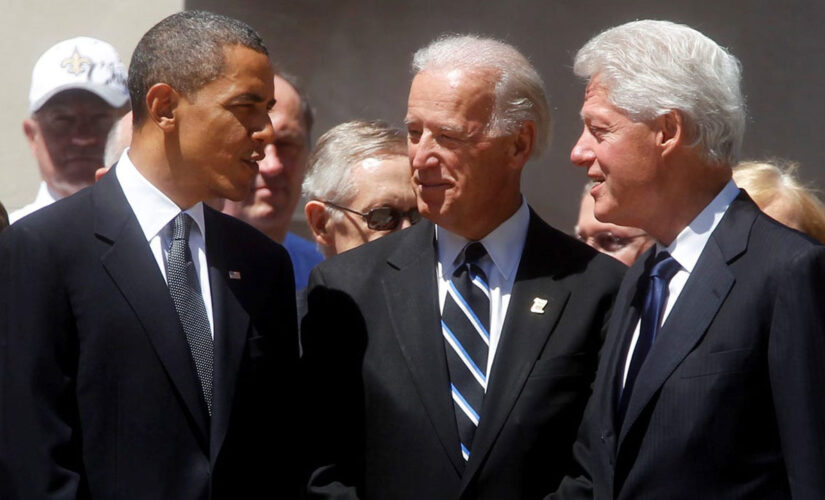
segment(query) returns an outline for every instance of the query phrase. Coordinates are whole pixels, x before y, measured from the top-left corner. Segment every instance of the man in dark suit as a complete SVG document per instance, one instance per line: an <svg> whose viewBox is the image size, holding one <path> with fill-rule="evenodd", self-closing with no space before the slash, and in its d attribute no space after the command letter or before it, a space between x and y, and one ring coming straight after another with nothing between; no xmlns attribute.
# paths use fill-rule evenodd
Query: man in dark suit
<svg viewBox="0 0 825 500"><path fill-rule="evenodd" d="M597 183L592 190L597 218L606 222L643 228L658 243L628 271L617 298L594 387L573 452L581 470L563 481L558 498L638 499L643 498L825 498L825 399L819 394L825 375L825 248L761 213L751 199L731 182L731 168L741 144L745 121L738 60L711 40L689 27L661 21L638 21L605 31L586 44L576 56L575 73L589 80L581 112L585 127L570 156Z"/></svg>
<svg viewBox="0 0 825 500"><path fill-rule="evenodd" d="M602 338L602 327L625 267L546 224L528 207L520 192L521 171L530 157L546 145L550 116L540 77L517 49L498 41L468 36L442 38L416 53L407 116L409 154L419 211L428 220L335 257L317 267L310 280L307 314L302 324L309 414L310 490L311 497L420 499L491 498L531 498L553 490L571 460L571 446L592 381Z"/></svg>
<svg viewBox="0 0 825 500"><path fill-rule="evenodd" d="M296 495L297 477L278 457L294 455L291 379L298 365L293 278L288 258L284 249L247 225L204 206L201 201L216 197L243 198L273 133L267 113L273 103L273 75L265 46L253 29L236 20L203 12L183 12L166 18L144 35L134 52L128 80L134 113L134 136L116 167L94 186L23 219L0 239L0 497L11 498L252 498Z"/></svg>

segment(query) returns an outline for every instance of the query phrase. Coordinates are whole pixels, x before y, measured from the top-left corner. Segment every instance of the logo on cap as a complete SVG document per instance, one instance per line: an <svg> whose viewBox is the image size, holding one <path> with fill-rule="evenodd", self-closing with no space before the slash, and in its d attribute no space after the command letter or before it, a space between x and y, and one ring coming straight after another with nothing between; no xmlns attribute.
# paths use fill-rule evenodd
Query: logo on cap
<svg viewBox="0 0 825 500"><path fill-rule="evenodd" d="M67 68L68 72L74 75L78 75L90 68L91 68L92 61L88 58L80 55L80 54L76 46L74 51L70 57L65 59L61 63L61 68Z"/></svg>

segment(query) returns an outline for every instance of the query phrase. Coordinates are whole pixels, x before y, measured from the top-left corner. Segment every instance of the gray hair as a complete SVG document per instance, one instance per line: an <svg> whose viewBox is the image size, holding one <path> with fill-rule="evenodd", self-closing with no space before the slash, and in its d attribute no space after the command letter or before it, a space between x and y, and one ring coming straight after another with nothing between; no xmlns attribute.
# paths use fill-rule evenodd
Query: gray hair
<svg viewBox="0 0 825 500"><path fill-rule="evenodd" d="M136 46L129 68L128 85L133 111L133 124L141 124L147 112L145 99L149 89L157 83L166 83L184 95L192 94L220 76L224 68L224 47L238 45L246 47L268 56L268 51L261 38L250 26L238 20L205 11L185 11L168 16L146 32Z"/></svg>
<svg viewBox="0 0 825 500"><path fill-rule="evenodd" d="M469 68L479 70L493 70L498 78L494 89L495 99L495 106L489 127L492 133L498 135L513 134L526 120L535 123L536 133L534 149L536 155L540 155L548 146L551 127L551 118L543 81L528 59L513 46L498 40L472 35L445 35L418 50L413 56L412 69L415 74L428 69L455 68Z"/></svg>
<svg viewBox="0 0 825 500"><path fill-rule="evenodd" d="M598 83L604 87L612 104L626 112L635 121L648 121L674 110L681 112L686 126L687 137L709 163L725 165L734 164L740 152L745 126L745 105L741 90L741 65L737 58L706 36L687 26L665 21L643 20L628 23L606 30L590 40L575 56L574 73L584 79L598 78Z"/></svg>
<svg viewBox="0 0 825 500"><path fill-rule="evenodd" d="M357 195L359 187L354 184L351 174L353 168L368 158L384 158L394 156L407 156L406 136L402 131L391 127L382 121L350 121L335 126L319 138L308 159L308 170L302 185L303 195L309 200L329 201L335 203L347 203Z"/></svg>

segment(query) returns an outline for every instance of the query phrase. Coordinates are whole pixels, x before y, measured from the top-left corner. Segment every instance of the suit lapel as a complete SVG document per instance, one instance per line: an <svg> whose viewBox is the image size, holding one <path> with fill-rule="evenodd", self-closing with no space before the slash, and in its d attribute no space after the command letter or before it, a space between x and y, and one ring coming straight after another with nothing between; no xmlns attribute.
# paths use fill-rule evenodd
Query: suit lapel
<svg viewBox="0 0 825 500"><path fill-rule="evenodd" d="M203 206L206 226L206 244L215 331L213 399L213 412L211 422L211 440L210 453L213 464L219 453L229 425L237 379L250 325L251 318L235 296L236 288L242 286L241 280L229 280L229 272L240 269L239 263L226 254L226 246L222 240L227 237L221 226L217 217L209 207Z"/></svg>
<svg viewBox="0 0 825 500"><path fill-rule="evenodd" d="M390 257L387 264L398 271L387 276L382 283L394 333L425 408L447 455L458 473L465 469L459 450L459 441L452 401L449 390L449 379L443 340L441 334L436 275L436 256L433 225L425 220L405 232L405 238Z"/></svg>
<svg viewBox="0 0 825 500"><path fill-rule="evenodd" d="M565 267L565 257L559 253L551 238L546 237L549 233L538 216L531 210L529 227L523 252L514 283L510 301L490 376L490 384L486 393L480 423L474 438L470 457L462 481L462 490L468 485L485 460L517 400L536 361L561 315L569 296L569 290L556 281L557 271ZM548 300L543 313L536 313L531 310L535 297Z"/></svg>
<svg viewBox="0 0 825 500"><path fill-rule="evenodd" d="M735 279L727 265L747 249L748 234L758 212L749 197L743 191L733 202L708 241L693 271L664 324L637 377L635 386L629 402L624 424L621 429L618 442L620 446L634 422L675 369L701 339L735 283Z"/></svg>
<svg viewBox="0 0 825 500"><path fill-rule="evenodd" d="M165 282L147 242L114 174L110 172L93 187L93 204L95 208L95 232L105 247L101 255L102 265L133 310L173 384L180 395L190 416L195 424L198 438L204 450L209 450L208 439L209 420L187 344Z"/></svg>

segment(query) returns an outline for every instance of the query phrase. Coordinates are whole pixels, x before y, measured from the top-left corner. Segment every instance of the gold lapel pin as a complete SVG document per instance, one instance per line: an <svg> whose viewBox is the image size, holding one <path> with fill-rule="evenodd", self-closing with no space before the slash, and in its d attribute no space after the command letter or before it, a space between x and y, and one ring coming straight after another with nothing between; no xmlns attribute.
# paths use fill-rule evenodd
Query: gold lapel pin
<svg viewBox="0 0 825 500"><path fill-rule="evenodd" d="M545 310L548 300L543 298L535 297L533 301L532 305L530 309L530 312L538 314L544 314Z"/></svg>
<svg viewBox="0 0 825 500"><path fill-rule="evenodd" d="M238 271L229 271L228 274L230 279L239 280L241 279L241 273Z"/></svg>

